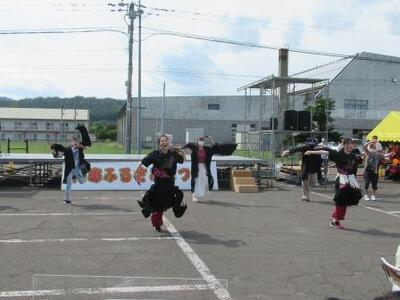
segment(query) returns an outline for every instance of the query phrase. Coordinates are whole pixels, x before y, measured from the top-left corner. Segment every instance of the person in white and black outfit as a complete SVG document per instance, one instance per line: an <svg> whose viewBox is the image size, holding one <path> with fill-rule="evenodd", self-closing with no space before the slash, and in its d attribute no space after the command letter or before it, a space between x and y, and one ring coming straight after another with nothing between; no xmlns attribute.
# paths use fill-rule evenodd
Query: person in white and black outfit
<svg viewBox="0 0 400 300"><path fill-rule="evenodd" d="M84 155L83 151L85 147L90 147L91 143L89 135L86 128L83 126L79 126L75 129L80 132L82 140L79 144L77 136L73 135L70 139L70 147L65 147L59 144L54 144L50 146L53 151L53 157L58 158L64 157L64 176L63 183L66 184L66 187L64 195L64 203L69 204L71 203L71 190L73 178L77 179L80 184L83 184L86 180L86 175L90 170L90 163L86 161Z"/></svg>
<svg viewBox="0 0 400 300"><path fill-rule="evenodd" d="M318 171L321 167L321 155L309 155L305 156L304 153L307 151L312 150L316 147L318 143L317 139L313 138L307 138L305 145L300 146L289 150L285 150L282 154L282 156L285 156L299 152L302 153L301 164L301 178L303 194L302 195L302 201L310 201L310 189L311 185L316 183Z"/></svg>
<svg viewBox="0 0 400 300"><path fill-rule="evenodd" d="M340 222L345 219L347 208L347 206L358 205L359 201L362 197L361 189L356 179L355 174L357 167L362 161L362 156L354 154L352 151L354 148L354 142L349 138L345 138L342 143L343 147L338 151L327 148L315 151L316 150L307 151L303 154L306 156L317 155L324 155L328 154L331 161L335 162L338 173L335 184L335 195L333 199L335 203L335 206L333 210L332 217L331 227L343 229L344 228Z"/></svg>
<svg viewBox="0 0 400 300"><path fill-rule="evenodd" d="M215 144L211 137L206 136L198 138L197 144L191 143L186 144L183 148L191 149L191 189L193 202L198 202L199 198L203 198L207 192L212 190L214 185L214 179L211 173L211 168L210 168L213 155L231 155L235 150L238 144ZM206 145L206 138L210 142Z"/></svg>

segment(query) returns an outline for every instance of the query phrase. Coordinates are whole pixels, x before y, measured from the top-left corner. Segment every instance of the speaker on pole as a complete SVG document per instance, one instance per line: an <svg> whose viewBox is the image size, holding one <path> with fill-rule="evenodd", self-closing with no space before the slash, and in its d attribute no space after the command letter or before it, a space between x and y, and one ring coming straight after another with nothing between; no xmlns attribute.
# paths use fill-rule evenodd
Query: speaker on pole
<svg viewBox="0 0 400 300"><path fill-rule="evenodd" d="M301 131L310 131L311 129L311 115L310 111L298 111L298 130Z"/></svg>
<svg viewBox="0 0 400 300"><path fill-rule="evenodd" d="M297 111L293 110L288 110L284 111L284 130L291 131L297 131L298 119Z"/></svg>
<svg viewBox="0 0 400 300"><path fill-rule="evenodd" d="M278 128L278 122L277 118L270 118L270 130L277 130Z"/></svg>

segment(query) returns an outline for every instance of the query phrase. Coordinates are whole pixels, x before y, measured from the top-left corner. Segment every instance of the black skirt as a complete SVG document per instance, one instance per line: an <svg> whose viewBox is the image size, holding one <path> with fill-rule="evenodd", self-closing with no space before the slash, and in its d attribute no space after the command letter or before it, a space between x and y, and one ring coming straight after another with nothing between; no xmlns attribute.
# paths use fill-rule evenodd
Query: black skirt
<svg viewBox="0 0 400 300"><path fill-rule="evenodd" d="M339 178L338 177L335 182L335 195L333 200L334 200L336 206L347 206L358 205L359 201L362 197L361 189L354 188L352 187L348 184L341 188L339 182Z"/></svg>
<svg viewBox="0 0 400 300"><path fill-rule="evenodd" d="M178 218L183 215L187 208L186 204L182 206L183 198L183 193L174 183L169 181L153 184L150 188L145 194L141 202L139 200L139 204L142 208L142 213L146 219L153 212L158 212L165 211L170 208L173 208L174 215Z"/></svg>

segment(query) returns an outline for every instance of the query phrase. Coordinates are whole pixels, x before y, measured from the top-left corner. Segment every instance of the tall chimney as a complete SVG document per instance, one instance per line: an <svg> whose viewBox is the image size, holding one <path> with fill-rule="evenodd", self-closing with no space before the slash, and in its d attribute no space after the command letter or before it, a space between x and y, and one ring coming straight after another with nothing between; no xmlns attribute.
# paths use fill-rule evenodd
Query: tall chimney
<svg viewBox="0 0 400 300"><path fill-rule="evenodd" d="M288 49L286 48L282 48L280 49L279 50L279 76L286 77L288 76Z"/></svg>
<svg viewBox="0 0 400 300"><path fill-rule="evenodd" d="M288 77L288 49L286 48L283 48L279 49L279 66L278 64L279 72L279 76L282 77ZM281 101L283 107L282 108L283 110L287 110L288 108L287 84L283 84L281 88L279 90L279 94Z"/></svg>

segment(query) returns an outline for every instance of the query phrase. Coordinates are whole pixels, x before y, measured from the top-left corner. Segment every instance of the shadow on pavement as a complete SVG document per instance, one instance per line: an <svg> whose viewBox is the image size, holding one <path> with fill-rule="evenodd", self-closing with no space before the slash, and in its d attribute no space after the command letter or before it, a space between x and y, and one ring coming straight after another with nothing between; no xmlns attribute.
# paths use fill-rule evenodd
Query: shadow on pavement
<svg viewBox="0 0 400 300"><path fill-rule="evenodd" d="M98 204L90 204L86 205L76 204L72 203L71 206L76 207L82 208L86 210L93 211L97 210L114 211L132 212L136 212L135 211L128 209L121 208L110 205Z"/></svg>
<svg viewBox="0 0 400 300"><path fill-rule="evenodd" d="M234 203L217 201L213 200L207 200L201 201L201 200L197 203L203 204L219 206L224 207L228 207L240 209L243 208L273 208L273 206L265 205L254 205L248 204L250 205L238 204Z"/></svg>
<svg viewBox="0 0 400 300"><path fill-rule="evenodd" d="M21 211L20 210L19 208L16 208L12 206L4 205L6 206L0 206L0 211L5 210Z"/></svg>
<svg viewBox="0 0 400 300"><path fill-rule="evenodd" d="M207 234L202 233L192 230L190 231L180 231L181 235L185 238L184 239L190 243L204 244L209 245L220 245L231 248L235 248L243 246L247 246L247 243L244 242L240 240L235 239L231 240L221 240L213 237Z"/></svg>

